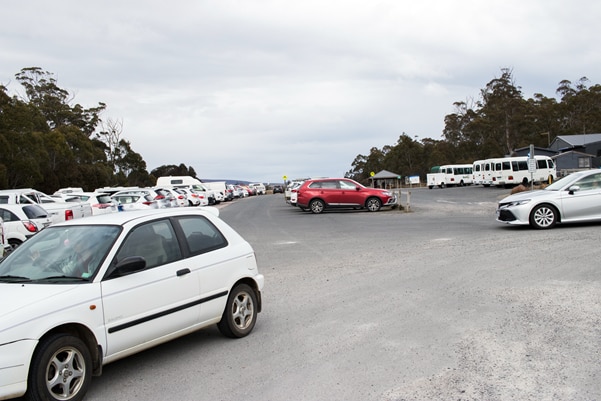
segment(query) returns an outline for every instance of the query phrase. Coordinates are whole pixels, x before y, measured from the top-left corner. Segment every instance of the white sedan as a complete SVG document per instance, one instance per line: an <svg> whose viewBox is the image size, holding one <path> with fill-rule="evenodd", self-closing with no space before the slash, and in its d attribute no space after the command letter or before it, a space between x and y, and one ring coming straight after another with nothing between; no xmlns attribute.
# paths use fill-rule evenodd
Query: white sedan
<svg viewBox="0 0 601 401"><path fill-rule="evenodd" d="M552 228L558 223L580 222L587 221L601 221L601 169L594 169L573 173L555 182L542 190L521 192L502 199L499 203L497 211L497 221L508 224L527 225L541 229Z"/></svg>
<svg viewBox="0 0 601 401"><path fill-rule="evenodd" d="M262 306L263 275L259 274L253 249L244 239L218 217L217 209L176 208L101 215L52 225L21 245L0 263L0 399L24 396L28 400L81 400L89 387L91 376L100 374L103 365L213 324L226 336L234 338L244 337L252 331Z"/></svg>

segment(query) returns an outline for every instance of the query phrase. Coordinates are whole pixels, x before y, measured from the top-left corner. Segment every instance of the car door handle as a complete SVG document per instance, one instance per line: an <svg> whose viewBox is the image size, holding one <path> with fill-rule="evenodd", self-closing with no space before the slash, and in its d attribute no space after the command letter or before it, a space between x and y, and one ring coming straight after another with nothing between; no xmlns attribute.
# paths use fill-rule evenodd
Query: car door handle
<svg viewBox="0 0 601 401"><path fill-rule="evenodd" d="M189 268L185 268L185 269L178 270L176 274L178 277L183 276L192 272L191 271Z"/></svg>

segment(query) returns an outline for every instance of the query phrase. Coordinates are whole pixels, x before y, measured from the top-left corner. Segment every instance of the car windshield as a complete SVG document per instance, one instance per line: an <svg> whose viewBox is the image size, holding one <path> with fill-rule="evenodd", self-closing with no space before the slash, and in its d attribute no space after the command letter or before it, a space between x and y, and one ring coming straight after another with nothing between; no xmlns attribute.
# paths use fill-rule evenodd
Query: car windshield
<svg viewBox="0 0 601 401"><path fill-rule="evenodd" d="M83 225L76 226L50 226L26 241L0 262L0 282L25 282L48 283L85 282L92 280L111 247L121 231L121 226Z"/></svg>

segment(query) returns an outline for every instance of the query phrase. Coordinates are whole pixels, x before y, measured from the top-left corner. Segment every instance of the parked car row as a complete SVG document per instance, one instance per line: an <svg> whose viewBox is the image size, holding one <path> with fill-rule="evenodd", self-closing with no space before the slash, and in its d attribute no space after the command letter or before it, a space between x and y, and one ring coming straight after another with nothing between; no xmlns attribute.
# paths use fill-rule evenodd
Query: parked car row
<svg viewBox="0 0 601 401"><path fill-rule="evenodd" d="M5 248L9 251L15 248L50 224L83 217L112 213L120 211L147 210L180 207L192 207L214 205L227 201L265 193L264 184L255 184L247 186L215 183L213 190L207 185L202 184L198 188L158 186L150 188L128 187L109 187L99 188L92 192L85 192L82 188L72 187L59 189L51 196L30 188L9 190L0 190L0 216L4 221L3 237L0 245L1 251Z"/></svg>

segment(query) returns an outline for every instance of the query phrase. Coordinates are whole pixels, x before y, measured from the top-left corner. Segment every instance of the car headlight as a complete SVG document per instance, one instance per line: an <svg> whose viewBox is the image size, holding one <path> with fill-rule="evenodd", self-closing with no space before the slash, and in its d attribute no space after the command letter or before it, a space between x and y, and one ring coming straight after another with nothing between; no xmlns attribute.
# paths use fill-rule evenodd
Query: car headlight
<svg viewBox="0 0 601 401"><path fill-rule="evenodd" d="M514 201L506 203L500 205L500 208L504 208L518 206L526 204L530 202L532 200L530 199L526 199L522 200Z"/></svg>

